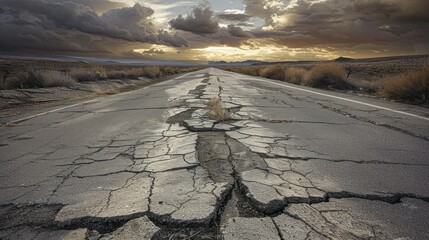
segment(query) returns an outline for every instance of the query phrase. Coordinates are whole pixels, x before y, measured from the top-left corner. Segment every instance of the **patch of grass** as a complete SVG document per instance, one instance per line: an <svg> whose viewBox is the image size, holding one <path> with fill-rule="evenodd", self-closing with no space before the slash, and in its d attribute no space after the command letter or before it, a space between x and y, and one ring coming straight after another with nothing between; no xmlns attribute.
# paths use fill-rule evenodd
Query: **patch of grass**
<svg viewBox="0 0 429 240"><path fill-rule="evenodd" d="M149 67L144 67L143 70L143 76L149 78L159 78L160 76L160 68L157 66L147 66Z"/></svg>
<svg viewBox="0 0 429 240"><path fill-rule="evenodd" d="M164 75L168 75L166 76L176 74L178 69L174 67L166 66L162 68L161 71L163 74Z"/></svg>
<svg viewBox="0 0 429 240"><path fill-rule="evenodd" d="M104 80L108 78L108 76L104 67L100 66L95 66L97 67L85 68L74 68L70 69L69 74L70 76L79 82L96 81L100 80Z"/></svg>
<svg viewBox="0 0 429 240"><path fill-rule="evenodd" d="M315 66L309 71L304 80L303 85L318 88L341 89L339 90L352 89L356 88L350 83L346 81L348 76L348 72L342 65L338 64L321 64Z"/></svg>
<svg viewBox="0 0 429 240"><path fill-rule="evenodd" d="M279 65L271 65L273 66L268 66L260 69L259 72L259 76L266 78L274 79L279 80L284 80L285 78L285 68Z"/></svg>
<svg viewBox="0 0 429 240"><path fill-rule="evenodd" d="M112 70L107 72L107 78L110 79L120 79L127 78L128 75L127 72L126 72L122 70Z"/></svg>
<svg viewBox="0 0 429 240"><path fill-rule="evenodd" d="M423 69L398 75L394 77L384 79L384 86L381 91L381 96L390 99L398 100L407 102L420 103L428 103L429 93L429 65L426 65Z"/></svg>
<svg viewBox="0 0 429 240"><path fill-rule="evenodd" d="M383 80L377 77L369 77L364 79L358 80L354 80L348 79L348 83L349 82L355 86L359 91L370 94L379 93L383 87Z"/></svg>
<svg viewBox="0 0 429 240"><path fill-rule="evenodd" d="M68 87L77 83L74 79L62 72L51 70L40 70L36 71L32 70L28 70L17 75L18 80L14 82L17 85L16 88L34 88L55 87Z"/></svg>
<svg viewBox="0 0 429 240"><path fill-rule="evenodd" d="M134 79L138 79L138 78L143 76L143 69L141 68L132 68L128 70L126 75L127 75L128 78Z"/></svg>
<svg viewBox="0 0 429 240"><path fill-rule="evenodd" d="M244 67L240 68L234 68L234 70L233 71L248 75L255 76L260 76L260 69L262 68L258 67Z"/></svg>
<svg viewBox="0 0 429 240"><path fill-rule="evenodd" d="M224 107L220 98L218 97L214 97L208 101L207 105L209 108L208 117L213 120L222 121L228 119L230 114L229 113Z"/></svg>
<svg viewBox="0 0 429 240"><path fill-rule="evenodd" d="M285 75L284 80L291 83L299 85L303 84L307 76L308 72L309 71L303 68L294 67L290 67L285 70Z"/></svg>

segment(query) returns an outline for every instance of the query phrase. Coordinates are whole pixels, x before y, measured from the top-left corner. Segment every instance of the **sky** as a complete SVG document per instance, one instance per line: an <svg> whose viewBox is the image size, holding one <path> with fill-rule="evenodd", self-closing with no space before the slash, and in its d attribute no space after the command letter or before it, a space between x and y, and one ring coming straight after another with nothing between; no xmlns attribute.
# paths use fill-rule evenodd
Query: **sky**
<svg viewBox="0 0 429 240"><path fill-rule="evenodd" d="M0 52L58 54L80 56L129 58L206 62L211 61L241 61L250 60L273 61L308 60L322 60L333 59L341 56L356 58L422 54L429 54L429 0L423 0L224 0L181 0L177 1L169 0L0 0Z"/></svg>

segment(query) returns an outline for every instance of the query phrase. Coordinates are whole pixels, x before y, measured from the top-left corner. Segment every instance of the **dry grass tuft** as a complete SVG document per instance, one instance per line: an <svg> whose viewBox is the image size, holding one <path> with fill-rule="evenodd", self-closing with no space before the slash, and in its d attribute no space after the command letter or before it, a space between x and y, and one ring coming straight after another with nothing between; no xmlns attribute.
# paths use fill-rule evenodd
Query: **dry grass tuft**
<svg viewBox="0 0 429 240"><path fill-rule="evenodd" d="M162 68L162 72L163 74L169 76L167 75L171 75L176 74L178 69L173 67L167 66L166 66Z"/></svg>
<svg viewBox="0 0 429 240"><path fill-rule="evenodd" d="M254 76L259 76L260 71L260 67L245 67L241 68L235 68L235 72L236 71L238 70L236 69L239 69L238 73L239 72L243 74Z"/></svg>
<svg viewBox="0 0 429 240"><path fill-rule="evenodd" d="M302 68L294 67L290 67L285 70L285 76L284 80L291 83L301 85L305 80L307 76L308 72L306 69Z"/></svg>
<svg viewBox="0 0 429 240"><path fill-rule="evenodd" d="M127 78L128 75L127 72L126 72L122 70L112 70L107 72L107 78L110 79L120 79Z"/></svg>
<svg viewBox="0 0 429 240"><path fill-rule="evenodd" d="M104 67L100 66L95 66L97 67L85 68L74 68L70 69L69 74L70 76L79 82L96 81L100 80L104 80L108 78L108 76Z"/></svg>
<svg viewBox="0 0 429 240"><path fill-rule="evenodd" d="M385 80L384 88L381 91L381 96L390 99L399 100L408 102L421 103L427 103L429 96L429 65L426 65L422 70L405 73Z"/></svg>
<svg viewBox="0 0 429 240"><path fill-rule="evenodd" d="M321 64L313 67L309 72L305 78L304 85L317 88L345 89L354 89L355 87L350 83L346 81L348 74L347 70L341 65L337 64Z"/></svg>
<svg viewBox="0 0 429 240"><path fill-rule="evenodd" d="M355 86L360 91L369 94L379 93L383 87L383 80L379 78L365 78L367 79L355 80L348 80L348 82L349 82Z"/></svg>
<svg viewBox="0 0 429 240"><path fill-rule="evenodd" d="M285 78L285 68L279 65L274 65L272 66L268 66L261 69L260 68L259 74L261 77L279 80L284 80Z"/></svg>
<svg viewBox="0 0 429 240"><path fill-rule="evenodd" d="M138 78L143 76L143 69L141 68L132 68L128 71L127 76L128 77L134 79L138 79Z"/></svg>
<svg viewBox="0 0 429 240"><path fill-rule="evenodd" d="M215 97L211 99L210 99L207 105L209 108L209 110L208 115L210 119L219 121L223 121L229 118L229 113L224 107L220 98L219 97Z"/></svg>
<svg viewBox="0 0 429 240"><path fill-rule="evenodd" d="M149 67L144 67L143 70L143 76L149 78L159 78L160 76L160 68L157 66L147 66Z"/></svg>
<svg viewBox="0 0 429 240"><path fill-rule="evenodd" d="M50 70L42 70L36 71L32 70L28 70L28 71L18 74L18 79L17 83L20 88L32 88L55 87L68 87L76 84L76 81L69 76L62 72Z"/></svg>

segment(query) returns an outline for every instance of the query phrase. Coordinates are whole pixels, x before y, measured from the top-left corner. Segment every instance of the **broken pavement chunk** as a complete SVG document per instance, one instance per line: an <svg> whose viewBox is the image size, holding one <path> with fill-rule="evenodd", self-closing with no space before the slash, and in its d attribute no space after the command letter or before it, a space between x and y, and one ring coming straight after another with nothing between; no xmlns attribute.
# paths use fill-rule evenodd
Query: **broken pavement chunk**
<svg viewBox="0 0 429 240"><path fill-rule="evenodd" d="M261 239L270 240L279 240L281 239L273 222L271 218L268 217L264 218L247 218L237 217L229 219L225 226L221 228L221 232L225 240L257 240Z"/></svg>
<svg viewBox="0 0 429 240"><path fill-rule="evenodd" d="M102 237L100 240L120 240L124 239L131 240L148 240L152 239L153 235L160 229L152 223L145 215L144 217L138 218L127 222L126 224L115 231Z"/></svg>

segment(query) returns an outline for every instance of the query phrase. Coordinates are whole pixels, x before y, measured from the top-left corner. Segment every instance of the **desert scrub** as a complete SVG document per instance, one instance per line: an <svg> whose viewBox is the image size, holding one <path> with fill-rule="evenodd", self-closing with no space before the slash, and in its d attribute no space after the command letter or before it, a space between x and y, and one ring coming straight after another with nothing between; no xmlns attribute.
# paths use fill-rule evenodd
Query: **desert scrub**
<svg viewBox="0 0 429 240"><path fill-rule="evenodd" d="M376 77L366 77L368 78L358 80L354 80L350 79L348 81L354 85L358 89L362 92L371 94L375 93L379 93L381 90L382 89L384 80L380 78Z"/></svg>
<svg viewBox="0 0 429 240"><path fill-rule="evenodd" d="M147 66L149 67L144 67L143 70L143 76L149 78L159 78L160 76L160 68L156 66Z"/></svg>
<svg viewBox="0 0 429 240"><path fill-rule="evenodd" d="M274 65L272 66L268 66L261 69L260 68L259 75L260 76L266 78L274 79L279 80L284 80L285 78L285 68L279 65Z"/></svg>
<svg viewBox="0 0 429 240"><path fill-rule="evenodd" d="M228 71L238 72L239 73L254 76L260 76L261 67L241 67L237 68L230 68Z"/></svg>
<svg viewBox="0 0 429 240"><path fill-rule="evenodd" d="M128 75L127 72L120 70L122 71L116 70L112 70L107 72L107 78L110 79L120 79L127 78Z"/></svg>
<svg viewBox="0 0 429 240"><path fill-rule="evenodd" d="M17 83L19 88L34 88L57 87L68 87L76 84L76 81L68 75L64 73L59 71L49 70L37 70L39 71L32 70L28 70L24 72L17 75L18 79Z"/></svg>
<svg viewBox="0 0 429 240"><path fill-rule="evenodd" d="M176 74L178 71L178 69L173 67L168 66L164 66L166 67L163 67L161 71L163 74L164 75L168 75L166 76Z"/></svg>
<svg viewBox="0 0 429 240"><path fill-rule="evenodd" d="M93 81L104 80L108 78L105 68L101 66L96 66L98 67L86 68L74 68L70 69L69 74L70 76L79 82Z"/></svg>
<svg viewBox="0 0 429 240"><path fill-rule="evenodd" d="M342 65L336 64L321 64L313 67L308 73L303 81L303 85L319 88L342 89L340 90L348 89L355 89L355 86L348 82L347 81L348 73L346 69Z"/></svg>
<svg viewBox="0 0 429 240"><path fill-rule="evenodd" d="M207 105L209 109L208 116L210 119L219 121L223 121L229 118L229 113L224 107L220 98L218 97L214 97L208 101Z"/></svg>
<svg viewBox="0 0 429 240"><path fill-rule="evenodd" d="M139 77L143 76L143 69L141 68L132 68L128 70L126 74L128 78L134 79L138 79Z"/></svg>
<svg viewBox="0 0 429 240"><path fill-rule="evenodd" d="M291 83L301 85L305 80L307 76L308 72L306 69L302 68L294 67L290 67L285 70L285 75L284 80Z"/></svg>
<svg viewBox="0 0 429 240"><path fill-rule="evenodd" d="M381 91L381 96L390 99L416 103L428 103L429 93L429 65L426 65L423 69L398 75L393 77L384 79L384 85Z"/></svg>

